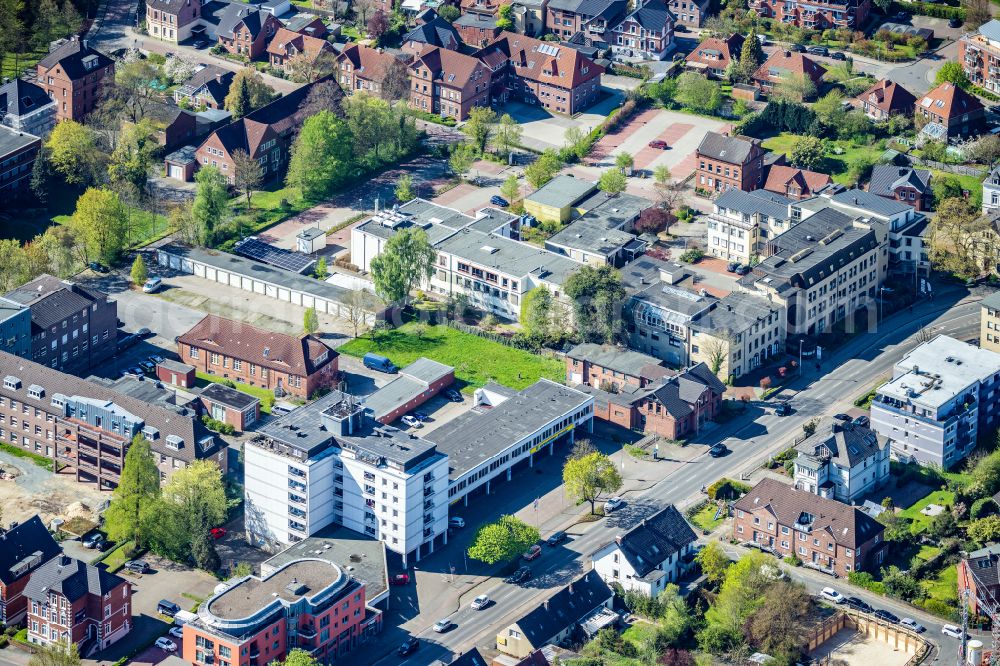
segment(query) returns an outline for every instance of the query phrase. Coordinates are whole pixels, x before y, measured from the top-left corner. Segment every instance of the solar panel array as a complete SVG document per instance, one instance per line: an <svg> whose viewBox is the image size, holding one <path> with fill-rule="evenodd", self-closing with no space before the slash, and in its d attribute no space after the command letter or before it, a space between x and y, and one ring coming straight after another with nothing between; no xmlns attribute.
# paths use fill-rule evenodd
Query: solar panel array
<svg viewBox="0 0 1000 666"><path fill-rule="evenodd" d="M237 244L234 248L237 254L280 268L298 273L301 273L314 264L315 260L308 256L282 248L276 247L260 240L255 237L250 237Z"/></svg>

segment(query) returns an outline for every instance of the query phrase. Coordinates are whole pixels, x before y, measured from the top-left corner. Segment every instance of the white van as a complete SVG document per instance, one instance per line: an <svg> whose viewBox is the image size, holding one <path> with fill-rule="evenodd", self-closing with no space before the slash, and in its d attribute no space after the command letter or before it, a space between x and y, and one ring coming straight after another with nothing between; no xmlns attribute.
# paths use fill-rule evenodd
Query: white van
<svg viewBox="0 0 1000 666"><path fill-rule="evenodd" d="M144 293L153 293L157 291L162 285L162 279L159 277L150 277L144 284L142 289Z"/></svg>

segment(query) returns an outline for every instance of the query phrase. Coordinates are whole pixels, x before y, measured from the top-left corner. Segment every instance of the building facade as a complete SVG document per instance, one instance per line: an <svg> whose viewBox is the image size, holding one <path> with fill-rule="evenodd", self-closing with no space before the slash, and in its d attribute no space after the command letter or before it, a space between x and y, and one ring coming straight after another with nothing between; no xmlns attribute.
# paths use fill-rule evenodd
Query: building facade
<svg viewBox="0 0 1000 666"><path fill-rule="evenodd" d="M672 14L675 16L677 23L692 28L698 28L702 27L703 21L710 15L710 4L708 0L670 0L668 6Z"/></svg>
<svg viewBox="0 0 1000 666"><path fill-rule="evenodd" d="M86 41L73 36L38 62L36 69L36 81L56 103L56 121L67 119L80 121L97 105L104 80L114 81L114 62L107 56L89 47Z"/></svg>
<svg viewBox="0 0 1000 666"><path fill-rule="evenodd" d="M56 101L48 97L46 90L34 83L17 77L0 86L0 123L18 132L29 134L45 139L55 125L56 111Z"/></svg>
<svg viewBox="0 0 1000 666"><path fill-rule="evenodd" d="M926 211L930 209L933 198L931 183L932 175L930 171L908 167L899 167L892 165L876 165L873 169L867 189L871 193L909 205L918 211Z"/></svg>
<svg viewBox="0 0 1000 666"><path fill-rule="evenodd" d="M232 20L220 25L217 32L218 44L230 53L243 56L250 60L254 60L264 57L269 43L281 27L281 23L268 11L248 7L240 9L239 16Z"/></svg>
<svg viewBox="0 0 1000 666"><path fill-rule="evenodd" d="M733 137L709 131L702 140L696 151L697 168L696 177L696 187L710 192L721 192L733 189L748 191L759 189L763 184L764 166L763 162L764 152L759 139L746 137Z"/></svg>
<svg viewBox="0 0 1000 666"><path fill-rule="evenodd" d="M410 83L409 107L425 112L453 118L459 121L465 120L473 107L490 105L489 95L491 76L490 70L477 58L454 51L437 47L428 47L407 66Z"/></svg>
<svg viewBox="0 0 1000 666"><path fill-rule="evenodd" d="M347 44L337 58L337 77L342 87L349 95L356 91L366 91L372 94L379 95L386 76L392 66L402 66L392 54L387 53L382 50L359 44Z"/></svg>
<svg viewBox="0 0 1000 666"><path fill-rule="evenodd" d="M762 256L770 240L791 228L794 221L790 210L791 199L781 194L761 189L747 192L737 189L728 189L718 196L713 203L713 212L709 214L707 224L706 251L711 255L724 260L749 265Z"/></svg>
<svg viewBox="0 0 1000 666"><path fill-rule="evenodd" d="M0 203L10 205L17 201L33 196L30 186L32 172L35 160L41 147L41 139L36 136L19 132L0 124Z"/></svg>
<svg viewBox="0 0 1000 666"><path fill-rule="evenodd" d="M978 98L950 82L945 82L921 97L916 106L916 113L928 123L921 132L939 139L948 140L978 135L985 128L985 108Z"/></svg>
<svg viewBox="0 0 1000 666"><path fill-rule="evenodd" d="M669 9L665 0L646 0L640 4L611 30L612 34L611 50L618 58L648 60L663 60L674 47L674 27L676 19Z"/></svg>
<svg viewBox="0 0 1000 666"><path fill-rule="evenodd" d="M982 25L974 32L965 33L959 40L958 60L969 79L973 84L993 93L1000 92L1000 25L1000 21L993 19Z"/></svg>
<svg viewBox="0 0 1000 666"><path fill-rule="evenodd" d="M808 57L801 53L786 50L776 49L756 71L753 75L753 80L762 94L769 94L788 77L802 77L812 83L815 89L819 89L821 81L826 69Z"/></svg>
<svg viewBox="0 0 1000 666"><path fill-rule="evenodd" d="M991 294L980 302L980 329L979 344L982 349L988 350L1000 354L1000 297L996 294Z"/></svg>
<svg viewBox="0 0 1000 666"><path fill-rule="evenodd" d="M856 98L865 114L873 120L879 122L888 120L891 116L896 114L909 116L913 113L916 102L915 96L896 82L886 79L882 79Z"/></svg>
<svg viewBox="0 0 1000 666"><path fill-rule="evenodd" d="M867 496L874 497L873 493L889 480L889 452L888 439L880 437L869 428L848 422L822 422L815 433L796 446L797 455L794 470L794 484L796 488L849 504L858 504Z"/></svg>
<svg viewBox="0 0 1000 666"><path fill-rule="evenodd" d="M1000 609L1000 544L989 544L983 548L963 554L957 565L958 595L968 603L968 612L972 614L991 617Z"/></svg>
<svg viewBox="0 0 1000 666"><path fill-rule="evenodd" d="M33 572L52 559L59 556L61 549L39 517L37 514L28 520L6 529L0 527L0 622L7 626L23 624L28 608L28 601L24 591Z"/></svg>
<svg viewBox="0 0 1000 666"><path fill-rule="evenodd" d="M750 9L756 11L759 16L773 19L779 22L813 30L838 29L858 30L864 26L873 6L870 0L840 0L828 3L819 3L807 0L797 0L793 2L783 2L779 0L751 0Z"/></svg>
<svg viewBox="0 0 1000 666"><path fill-rule="evenodd" d="M713 367L719 361L718 377L731 380L749 373L785 351L786 324L783 308L772 301L745 293L733 292L716 303L714 307L694 319L690 324L689 357L691 363L703 363Z"/></svg>
<svg viewBox="0 0 1000 666"><path fill-rule="evenodd" d="M206 415L217 421L231 426L240 432L245 431L247 427L255 423L260 418L260 402L258 398L221 384L211 383L201 391L198 396L203 410Z"/></svg>
<svg viewBox="0 0 1000 666"><path fill-rule="evenodd" d="M715 37L709 37L702 41L691 53L686 56L686 66L697 71L701 71L709 77L720 79L724 78L731 62L739 61L745 37L738 33L734 33L727 38ZM688 4L686 0L674 0L673 4ZM697 6L692 2L692 6Z"/></svg>
<svg viewBox="0 0 1000 666"><path fill-rule="evenodd" d="M331 60L335 57L336 53L331 44L324 39L290 31L284 28L279 28L265 49L271 66L290 72L290 63L295 58L306 58L314 61L323 54L327 54Z"/></svg>
<svg viewBox="0 0 1000 666"><path fill-rule="evenodd" d="M566 379L569 384L582 384L599 388L608 392L618 392L629 386L643 388L657 381L673 374L669 369L663 366L660 359L632 350L592 343L583 343L570 350L566 356Z"/></svg>

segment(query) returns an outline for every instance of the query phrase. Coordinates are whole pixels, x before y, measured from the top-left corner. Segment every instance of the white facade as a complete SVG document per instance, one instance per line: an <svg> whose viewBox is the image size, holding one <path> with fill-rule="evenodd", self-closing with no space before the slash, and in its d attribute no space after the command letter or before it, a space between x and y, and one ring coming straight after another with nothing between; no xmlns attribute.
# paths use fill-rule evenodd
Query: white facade
<svg viewBox="0 0 1000 666"><path fill-rule="evenodd" d="M988 214L1000 212L1000 167L995 167L985 178L982 185L982 210L984 214Z"/></svg>
<svg viewBox="0 0 1000 666"><path fill-rule="evenodd" d="M674 553L659 563L654 572L643 577L638 577L634 569L616 542L611 542L592 555L592 568L607 583L619 583L625 591L633 591L655 598L668 584L677 582L687 569L683 559L694 551L694 542L686 545L681 551Z"/></svg>
<svg viewBox="0 0 1000 666"><path fill-rule="evenodd" d="M846 451L836 457L830 456L828 452L805 451L800 446L794 469L794 484L796 488L849 504L857 503L880 487L888 480L890 471L889 458L890 447L886 445L871 450L869 455L858 457L852 463Z"/></svg>

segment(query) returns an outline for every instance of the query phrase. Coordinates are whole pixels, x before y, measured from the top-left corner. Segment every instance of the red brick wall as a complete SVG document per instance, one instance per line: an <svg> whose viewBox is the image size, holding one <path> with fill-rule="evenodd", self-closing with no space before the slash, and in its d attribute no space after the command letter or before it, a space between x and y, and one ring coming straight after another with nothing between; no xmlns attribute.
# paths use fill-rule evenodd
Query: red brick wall
<svg viewBox="0 0 1000 666"><path fill-rule="evenodd" d="M728 189L741 189L745 191L750 191L761 188L763 184L762 171L762 151L758 148L751 152L752 158L742 165L734 165L697 154L698 170L696 182L697 187L718 191L724 191ZM708 185L708 178L712 178L712 185ZM701 182L704 176L705 182Z"/></svg>
<svg viewBox="0 0 1000 666"><path fill-rule="evenodd" d="M433 397L449 386L454 382L454 373L450 372L443 377L429 385L427 390L418 396L378 420L383 424L389 424L404 415L408 412L417 408L425 403Z"/></svg>
<svg viewBox="0 0 1000 666"><path fill-rule="evenodd" d="M56 101L56 122L68 119L79 121L96 106L104 77L114 80L114 65L110 64L105 68L98 68L88 73L80 79L72 80L64 73L58 64L50 70L46 69L39 65L37 69L37 83L46 90L50 97Z"/></svg>
<svg viewBox="0 0 1000 666"><path fill-rule="evenodd" d="M254 60L260 58L266 51L267 46L270 40L281 25L279 21L271 15L267 15L263 25L257 35L253 37L248 29L241 23L231 39L220 35L219 42L229 53L246 55L249 59Z"/></svg>
<svg viewBox="0 0 1000 666"><path fill-rule="evenodd" d="M220 351L214 352L217 356L218 363L213 363L212 350L197 349L197 357L192 356L190 345L178 343L178 351L182 362L193 366L197 369L207 373L241 382L253 386L272 390L280 384L287 393L307 399L318 389L330 386L335 382L338 371L338 356L331 350L329 361L309 376L300 376L256 365L245 360L229 356Z"/></svg>
<svg viewBox="0 0 1000 666"><path fill-rule="evenodd" d="M619 390L627 385L643 387L650 383L640 377L621 373L617 373L604 367L593 364L585 360L573 359L566 357L566 377L568 382L573 380L573 374L582 374L580 383L598 388L602 387L606 382L615 385Z"/></svg>
<svg viewBox="0 0 1000 666"><path fill-rule="evenodd" d="M0 616L0 621L10 625L13 619L17 618L27 610L27 600L23 595L23 591L31 575L25 575L6 586L0 581L0 605L3 609L3 613Z"/></svg>

